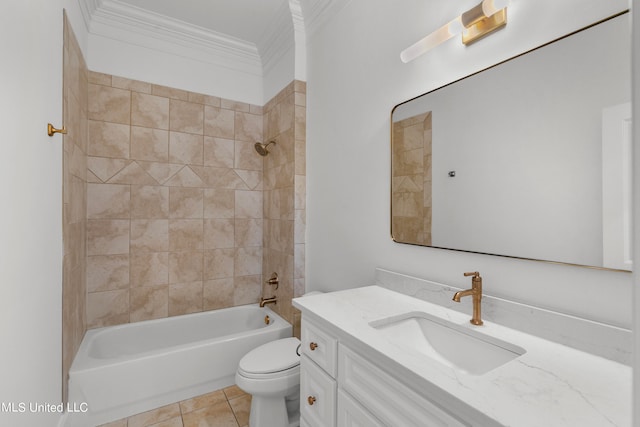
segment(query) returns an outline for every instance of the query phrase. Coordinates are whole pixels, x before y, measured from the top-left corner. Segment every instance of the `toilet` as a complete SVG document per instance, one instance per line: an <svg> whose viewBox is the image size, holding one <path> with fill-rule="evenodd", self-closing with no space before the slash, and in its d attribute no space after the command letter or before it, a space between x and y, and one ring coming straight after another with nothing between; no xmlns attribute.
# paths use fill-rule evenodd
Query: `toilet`
<svg viewBox="0 0 640 427"><path fill-rule="evenodd" d="M277 340L264 344L252 350L241 359L235 377L237 386L252 396L249 427L299 427L300 357L299 352L300 342L298 338L292 337Z"/></svg>

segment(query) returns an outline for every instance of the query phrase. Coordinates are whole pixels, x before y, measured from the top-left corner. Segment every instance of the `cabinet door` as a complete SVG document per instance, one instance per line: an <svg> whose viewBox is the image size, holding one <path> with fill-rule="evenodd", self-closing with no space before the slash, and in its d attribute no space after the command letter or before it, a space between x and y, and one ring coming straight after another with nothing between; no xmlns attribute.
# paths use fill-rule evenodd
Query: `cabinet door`
<svg viewBox="0 0 640 427"><path fill-rule="evenodd" d="M385 427L383 423L376 418L345 392L342 389L338 390L337 411L337 425L341 427Z"/></svg>
<svg viewBox="0 0 640 427"><path fill-rule="evenodd" d="M407 387L396 379L356 353L340 344L338 360L339 370L338 381L341 387L352 396L373 414L387 425L392 426L463 427L468 425L417 393Z"/></svg>
<svg viewBox="0 0 640 427"><path fill-rule="evenodd" d="M336 381L328 375L321 369L310 359L303 354L301 358L300 385L300 408L301 418L304 418L309 426L314 427L331 427L335 426L336 391Z"/></svg>

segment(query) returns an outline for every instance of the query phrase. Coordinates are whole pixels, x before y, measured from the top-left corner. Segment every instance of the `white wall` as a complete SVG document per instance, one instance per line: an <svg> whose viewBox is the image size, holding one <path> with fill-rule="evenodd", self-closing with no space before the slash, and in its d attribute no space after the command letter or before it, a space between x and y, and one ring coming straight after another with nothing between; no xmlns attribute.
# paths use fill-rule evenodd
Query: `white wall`
<svg viewBox="0 0 640 427"><path fill-rule="evenodd" d="M390 212L389 205L390 178L389 115L394 105L621 11L628 7L627 0L604 2L594 0L536 1L513 0L508 12L509 22L506 28L467 48L455 38L407 65L398 60L400 51L464 10L475 5L476 1L446 2L418 0L384 1L351 0L335 18L313 33L307 40L308 75L307 122L307 290L336 290L373 283L374 270L377 266L462 287L471 284L462 275L463 271L479 270L485 279L485 293L624 327L631 327L631 274L439 250L393 243L389 235Z"/></svg>
<svg viewBox="0 0 640 427"><path fill-rule="evenodd" d="M636 167L633 168L633 201L634 223L634 248L633 261L635 265L640 265L640 168L640 161L640 124L640 108L633 108L633 160ZM633 395L633 408L634 414L633 418L637 424L640 419L640 269L635 269L633 276L633 313L634 346ZM632 48L633 52L632 73L632 84L633 92L632 105L640 106L640 22L635 11L632 21ZM632 0L632 11L640 10L640 0Z"/></svg>
<svg viewBox="0 0 640 427"><path fill-rule="evenodd" d="M294 46L291 46L278 60L274 65L265 70L263 80L263 101L256 105L263 105L275 96L295 78L294 73L295 54L296 54ZM293 39L293 31L291 36Z"/></svg>
<svg viewBox="0 0 640 427"><path fill-rule="evenodd" d="M294 79L299 78L297 71L300 53L304 53L304 35L300 20L301 13L297 4L298 0L290 0L282 4L275 18L268 24L262 39L256 44L261 57L262 65L263 102L258 105L264 105L276 95Z"/></svg>
<svg viewBox="0 0 640 427"><path fill-rule="evenodd" d="M46 126L49 121L58 127L62 125L63 0L36 0L26 2L9 2L4 5L0 20L0 53L3 58L0 85L0 117L3 152L0 158L0 180L3 184L0 222L0 330L2 377L0 384L0 403L27 404L26 413L0 412L0 425L15 426L53 426L61 416L50 412L29 413L28 403L57 404L61 403L61 313L62 277L62 136L50 138L46 134Z"/></svg>
<svg viewBox="0 0 640 427"><path fill-rule="evenodd" d="M162 41L145 38L138 44L125 43L115 38L94 34L89 34L89 54L85 59L90 70L190 91L263 106L263 95L262 74L242 71L205 60L210 55L203 55L203 60L193 59L198 55L193 47L173 45ZM109 28L104 32L117 31L127 31ZM156 47L146 47L155 43ZM132 35L131 38L141 37Z"/></svg>

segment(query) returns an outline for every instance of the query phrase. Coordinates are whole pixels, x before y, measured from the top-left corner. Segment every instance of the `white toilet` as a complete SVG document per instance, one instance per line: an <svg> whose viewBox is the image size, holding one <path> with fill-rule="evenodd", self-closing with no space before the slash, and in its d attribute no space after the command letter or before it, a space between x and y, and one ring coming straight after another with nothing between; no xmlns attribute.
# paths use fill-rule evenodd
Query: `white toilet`
<svg viewBox="0 0 640 427"><path fill-rule="evenodd" d="M236 385L246 392L252 395L249 427L299 427L300 358L299 353L300 340L294 337L276 340L262 345L247 353L240 361L236 376Z"/></svg>

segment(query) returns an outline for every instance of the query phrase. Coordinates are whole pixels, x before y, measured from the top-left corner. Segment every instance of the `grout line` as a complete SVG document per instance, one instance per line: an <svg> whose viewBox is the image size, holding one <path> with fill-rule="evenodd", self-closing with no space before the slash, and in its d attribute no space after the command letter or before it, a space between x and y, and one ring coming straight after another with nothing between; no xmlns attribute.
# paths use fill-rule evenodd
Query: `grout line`
<svg viewBox="0 0 640 427"><path fill-rule="evenodd" d="M233 408L230 403L230 402L227 397L227 404L231 411L233 415L235 420L238 427L240 427L240 424L237 416Z"/></svg>

